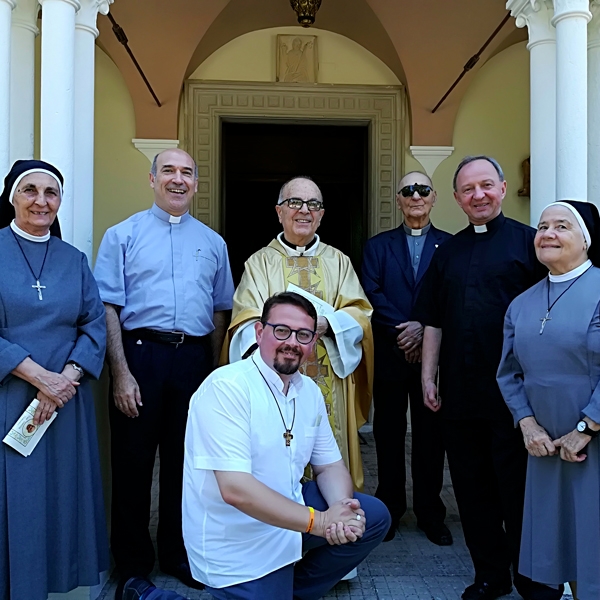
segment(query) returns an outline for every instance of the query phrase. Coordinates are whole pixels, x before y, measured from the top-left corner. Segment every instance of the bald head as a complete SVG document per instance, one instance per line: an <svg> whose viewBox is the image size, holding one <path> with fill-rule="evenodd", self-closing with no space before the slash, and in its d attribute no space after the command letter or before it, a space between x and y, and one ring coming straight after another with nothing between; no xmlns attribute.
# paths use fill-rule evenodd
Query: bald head
<svg viewBox="0 0 600 600"><path fill-rule="evenodd" d="M188 153L183 150L176 148L161 151L160 153L156 154L153 160L150 173L156 177L158 167L157 166L159 161L163 161L163 155L168 155L173 152L175 156L179 155L179 157L185 160L186 158L193 163L194 169L194 175L196 179L198 177L198 173L197 166L193 158Z"/></svg>
<svg viewBox="0 0 600 600"><path fill-rule="evenodd" d="M429 185L433 190L433 183L430 177L424 173L420 171L410 171L402 177L398 185L398 191L407 185L412 185L416 183L421 184Z"/></svg>
<svg viewBox="0 0 600 600"><path fill-rule="evenodd" d="M311 178L307 176L297 176L284 183L280 190L278 201L278 205L279 204L289 197L289 192L291 187L298 183L302 185L306 185L314 191L314 197L322 202L323 200L321 191Z"/></svg>

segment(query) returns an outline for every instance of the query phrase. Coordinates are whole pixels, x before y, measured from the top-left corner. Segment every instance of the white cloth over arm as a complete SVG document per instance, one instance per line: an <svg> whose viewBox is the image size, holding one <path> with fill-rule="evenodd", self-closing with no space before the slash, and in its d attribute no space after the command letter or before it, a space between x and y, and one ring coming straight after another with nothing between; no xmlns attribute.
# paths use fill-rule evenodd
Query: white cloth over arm
<svg viewBox="0 0 600 600"><path fill-rule="evenodd" d="M363 338L363 332L362 328L354 318L343 310L339 310L325 316L335 337L334 338L326 336L323 339L332 367L336 375L341 379L348 377L358 366L362 357L362 349L361 342Z"/></svg>

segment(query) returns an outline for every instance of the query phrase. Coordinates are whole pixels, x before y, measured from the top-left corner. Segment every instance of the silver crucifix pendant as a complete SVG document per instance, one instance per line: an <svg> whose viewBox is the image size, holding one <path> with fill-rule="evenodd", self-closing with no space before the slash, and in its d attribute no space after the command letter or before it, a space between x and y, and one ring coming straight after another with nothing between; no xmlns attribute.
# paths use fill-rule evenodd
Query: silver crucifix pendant
<svg viewBox="0 0 600 600"><path fill-rule="evenodd" d="M37 289L38 295L38 297L40 301L43 300L42 291L40 290L45 289L46 289L46 286L40 285L40 284L39 280L36 280L36 285L32 285L31 287Z"/></svg>
<svg viewBox="0 0 600 600"><path fill-rule="evenodd" d="M544 329L547 321L552 320L550 316L549 318L549 311L548 311L545 317L540 319L541 323L542 321L541 327L539 333L540 335L543 334Z"/></svg>

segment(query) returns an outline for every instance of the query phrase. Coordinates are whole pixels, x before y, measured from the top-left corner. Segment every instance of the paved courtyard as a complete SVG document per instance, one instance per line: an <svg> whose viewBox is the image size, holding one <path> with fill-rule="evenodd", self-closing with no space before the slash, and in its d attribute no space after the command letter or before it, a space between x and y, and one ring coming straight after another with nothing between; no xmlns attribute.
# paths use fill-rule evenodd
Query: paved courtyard
<svg viewBox="0 0 600 600"><path fill-rule="evenodd" d="M446 468L444 483L443 498L448 510L446 522L454 537L454 545L447 547L439 547L429 542L423 533L416 528L416 521L410 509L402 520L397 535L393 541L383 544L370 555L358 568L358 577L348 582L341 582L324 599L372 600L458 600L464 588L474 580L470 559L465 545L449 475ZM165 575L156 570L151 577L156 586L176 591L189 600L211 600L211 596L205 592L187 588L176 579ZM372 433L364 433L362 449L365 468L366 493L374 493L376 486L376 459ZM113 600L117 580L113 577L107 584L98 600ZM410 459L410 436L407 436L407 463ZM153 506L152 528L156 529L156 510ZM519 595L514 592L506 600L520 599ZM157 483L152 495L156 504ZM408 487L412 484L409 476Z"/></svg>

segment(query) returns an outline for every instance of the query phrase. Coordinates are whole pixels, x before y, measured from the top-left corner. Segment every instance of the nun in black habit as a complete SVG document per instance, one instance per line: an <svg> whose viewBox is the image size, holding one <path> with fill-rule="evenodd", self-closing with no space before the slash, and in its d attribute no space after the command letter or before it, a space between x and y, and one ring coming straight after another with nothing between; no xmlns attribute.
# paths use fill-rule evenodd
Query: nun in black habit
<svg viewBox="0 0 600 600"><path fill-rule="evenodd" d="M99 574L109 568L108 551L94 405L89 379L98 377L102 369L106 342L104 308L84 254L60 239L56 216L62 196L63 177L56 168L42 161L16 161L5 180L0 203L0 440L5 436L35 397L41 402L34 422L44 422L55 410L58 414L31 455L26 458L6 444L0 445L0 598L8 600L46 600L50 592L63 593L79 587L99 584Z"/></svg>

